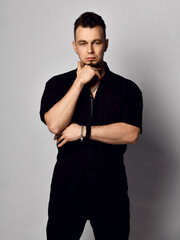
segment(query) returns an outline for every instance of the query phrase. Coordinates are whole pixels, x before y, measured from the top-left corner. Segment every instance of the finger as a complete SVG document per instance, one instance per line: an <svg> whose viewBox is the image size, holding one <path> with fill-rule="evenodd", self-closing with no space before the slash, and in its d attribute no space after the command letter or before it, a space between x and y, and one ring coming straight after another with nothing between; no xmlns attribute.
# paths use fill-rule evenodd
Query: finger
<svg viewBox="0 0 180 240"><path fill-rule="evenodd" d="M61 147L67 142L65 138L59 145L58 143L58 147Z"/></svg>
<svg viewBox="0 0 180 240"><path fill-rule="evenodd" d="M81 64L82 63L78 62L78 66L77 69L80 70L81 68Z"/></svg>
<svg viewBox="0 0 180 240"><path fill-rule="evenodd" d="M63 133L59 133L54 136L54 140L57 140L62 134Z"/></svg>
<svg viewBox="0 0 180 240"><path fill-rule="evenodd" d="M98 78L100 80L101 80L101 76L99 72L99 70L98 72L96 69L95 74Z"/></svg>
<svg viewBox="0 0 180 240"><path fill-rule="evenodd" d="M86 65L84 63L80 61L81 67L82 68Z"/></svg>
<svg viewBox="0 0 180 240"><path fill-rule="evenodd" d="M82 62L80 60L78 63L78 68L77 69L78 71L82 69L84 66Z"/></svg>
<svg viewBox="0 0 180 240"><path fill-rule="evenodd" d="M65 137L61 136L57 139L57 144L61 142L64 138Z"/></svg>
<svg viewBox="0 0 180 240"><path fill-rule="evenodd" d="M54 137L54 139L55 141L58 137L57 133Z"/></svg>
<svg viewBox="0 0 180 240"><path fill-rule="evenodd" d="M101 68L96 68L99 72L100 74L102 70Z"/></svg>
<svg viewBox="0 0 180 240"><path fill-rule="evenodd" d="M99 68L93 67L91 65L91 67L96 73L98 70L99 74L102 70L102 68L98 67Z"/></svg>

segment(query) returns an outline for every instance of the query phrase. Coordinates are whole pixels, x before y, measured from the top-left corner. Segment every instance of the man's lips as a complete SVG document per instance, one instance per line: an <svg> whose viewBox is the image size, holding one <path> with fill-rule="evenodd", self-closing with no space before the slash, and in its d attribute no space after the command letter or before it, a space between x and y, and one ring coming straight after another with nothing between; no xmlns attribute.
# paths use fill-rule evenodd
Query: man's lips
<svg viewBox="0 0 180 240"><path fill-rule="evenodd" d="M95 57L87 57L89 58L85 58L88 60L95 60Z"/></svg>

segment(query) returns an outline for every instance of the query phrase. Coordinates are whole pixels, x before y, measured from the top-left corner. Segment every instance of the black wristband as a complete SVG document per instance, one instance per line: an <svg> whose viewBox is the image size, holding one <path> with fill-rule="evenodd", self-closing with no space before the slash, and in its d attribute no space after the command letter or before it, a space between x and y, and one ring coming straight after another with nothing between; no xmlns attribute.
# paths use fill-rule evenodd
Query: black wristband
<svg viewBox="0 0 180 240"><path fill-rule="evenodd" d="M87 125L89 126L86 126L86 139L89 139L91 134L91 126Z"/></svg>

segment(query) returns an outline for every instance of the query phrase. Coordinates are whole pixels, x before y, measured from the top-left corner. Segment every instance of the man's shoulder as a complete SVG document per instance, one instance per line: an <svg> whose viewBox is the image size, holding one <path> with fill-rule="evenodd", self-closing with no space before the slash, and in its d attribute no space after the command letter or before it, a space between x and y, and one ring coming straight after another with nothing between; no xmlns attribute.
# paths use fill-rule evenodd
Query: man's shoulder
<svg viewBox="0 0 180 240"><path fill-rule="evenodd" d="M48 80L46 84L49 85L66 84L70 84L75 80L76 74L76 69L63 73L55 75Z"/></svg>
<svg viewBox="0 0 180 240"><path fill-rule="evenodd" d="M115 73L111 71L110 72L111 83L113 82L116 86L117 87L121 88L122 89L128 91L126 90L131 90L133 89L139 91L141 91L138 85L134 81L123 76L119 74Z"/></svg>

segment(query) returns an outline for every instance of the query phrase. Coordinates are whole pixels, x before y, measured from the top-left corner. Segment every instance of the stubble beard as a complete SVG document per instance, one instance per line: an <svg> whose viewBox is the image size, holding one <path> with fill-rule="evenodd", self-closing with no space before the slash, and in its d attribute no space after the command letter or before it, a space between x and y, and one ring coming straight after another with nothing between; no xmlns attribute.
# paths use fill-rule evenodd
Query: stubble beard
<svg viewBox="0 0 180 240"><path fill-rule="evenodd" d="M85 65L88 65L95 68L102 68L103 64L103 61L99 63L93 63L93 61L89 61L91 62Z"/></svg>

